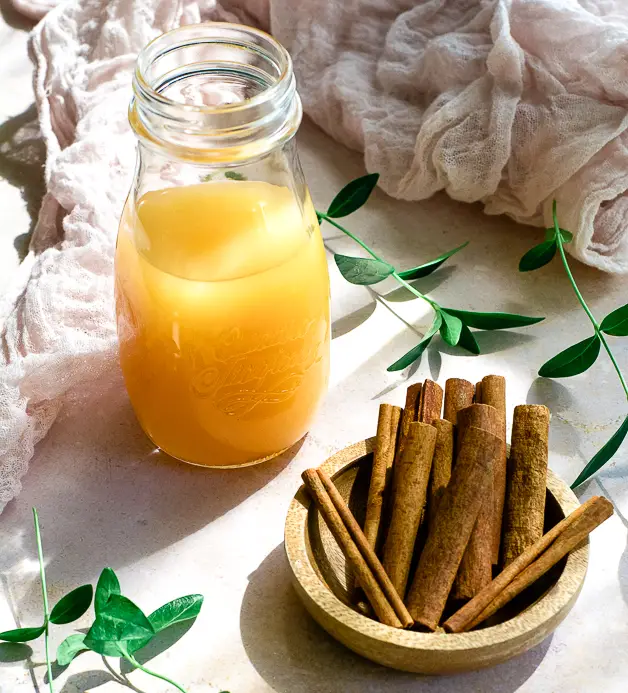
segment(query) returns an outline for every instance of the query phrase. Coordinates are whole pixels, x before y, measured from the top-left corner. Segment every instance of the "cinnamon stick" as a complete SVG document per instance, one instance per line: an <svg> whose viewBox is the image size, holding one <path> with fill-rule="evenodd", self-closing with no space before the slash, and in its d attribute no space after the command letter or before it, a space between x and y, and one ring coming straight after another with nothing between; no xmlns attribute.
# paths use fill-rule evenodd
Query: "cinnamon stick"
<svg viewBox="0 0 628 693"><path fill-rule="evenodd" d="M364 532L370 545L377 551L382 539L381 524L384 501L389 494L392 478L392 469L397 442L401 411L399 407L388 404L382 403L379 408L376 443L373 458L373 464L367 502Z"/></svg>
<svg viewBox="0 0 628 693"><path fill-rule="evenodd" d="M515 408L514 413L510 455L508 466L507 492L504 516L504 531L502 541L502 555L504 566L508 565L529 546L535 543L543 534L548 456L548 443L550 414L546 406L538 405L520 405Z"/></svg>
<svg viewBox="0 0 628 693"><path fill-rule="evenodd" d="M493 524L492 545L492 563L496 566L499 562L504 508L506 492L507 474L506 427L506 381L503 376L493 375L487 375L476 387L476 401L495 408L499 417L500 427L500 436L504 442L502 453L495 461L493 469Z"/></svg>
<svg viewBox="0 0 628 693"><path fill-rule="evenodd" d="M487 431L471 427L466 432L461 441L460 449L450 482L446 488L437 509L435 522L428 534L406 602L409 611L414 620L432 630L437 628L461 560L478 515L485 491L491 480L490 463L500 443L499 439Z"/></svg>
<svg viewBox="0 0 628 693"><path fill-rule="evenodd" d="M309 469L302 473L302 478L330 530L348 561L378 618L382 623L397 628L401 628L402 624L362 554L344 524L338 512L334 506L315 469Z"/></svg>
<svg viewBox="0 0 628 693"><path fill-rule="evenodd" d="M457 424L457 415L458 411L472 404L474 396L474 385L465 379L451 378L446 381L444 400L444 409L443 418L454 424Z"/></svg>
<svg viewBox="0 0 628 693"><path fill-rule="evenodd" d="M440 419L443 402L443 391L441 387L433 381L428 379L424 383L422 388L418 415L417 420L427 424L432 424L435 419Z"/></svg>
<svg viewBox="0 0 628 693"><path fill-rule="evenodd" d="M598 524L608 518L613 512L612 505L604 498L597 496L590 499L562 520L545 534L536 543L529 547L504 569L491 583L447 620L444 624L445 631L454 633L465 632L481 622L478 617L513 581L518 576L540 556L558 537L563 536L570 527L586 514L589 518L592 530L599 518ZM493 613L492 609L482 620L489 617Z"/></svg>
<svg viewBox="0 0 628 693"><path fill-rule="evenodd" d="M405 629L413 625L413 621L399 594L393 585L388 575L372 548L354 516L333 482L327 473L319 468L317 473L334 506L371 570L402 624Z"/></svg>
<svg viewBox="0 0 628 693"><path fill-rule="evenodd" d="M436 438L436 430L433 426L419 422L414 422L410 424L401 458L395 464L393 486L391 520L383 550L383 566L397 592L403 596L405 592L416 538L426 498Z"/></svg>
<svg viewBox="0 0 628 693"><path fill-rule="evenodd" d="M428 511L428 528L433 528L435 520L437 507L447 486L450 481L453 462L454 446L454 426L450 421L443 419L436 419L432 424L436 429L436 437L428 495L427 507Z"/></svg>
<svg viewBox="0 0 628 693"><path fill-rule="evenodd" d="M417 383L408 387L406 394L406 400L402 415L400 430L400 442L408 435L410 424L418 420L418 416L420 408L420 403L422 388L422 383Z"/></svg>
<svg viewBox="0 0 628 693"><path fill-rule="evenodd" d="M455 599L469 600L492 581L493 529L494 509L493 494L494 490L492 482L486 490L477 519L456 576L451 595ZM491 476L494 483L493 472L496 463L498 463L505 451L505 442L501 441L501 427L499 414L494 407L483 404L473 404L457 412L458 435L464 437L466 430L472 426L485 430L500 439L500 443L497 447L495 456L490 460Z"/></svg>

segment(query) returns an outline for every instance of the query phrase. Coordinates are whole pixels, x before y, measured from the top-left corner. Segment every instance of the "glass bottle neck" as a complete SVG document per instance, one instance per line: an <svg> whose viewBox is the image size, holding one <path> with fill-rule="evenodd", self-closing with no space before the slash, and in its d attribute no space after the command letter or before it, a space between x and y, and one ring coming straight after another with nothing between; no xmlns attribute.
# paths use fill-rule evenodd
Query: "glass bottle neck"
<svg viewBox="0 0 628 693"><path fill-rule="evenodd" d="M130 107L130 123L146 147L164 149L175 158L210 164L236 163L260 157L289 140L295 133L300 123L302 112L289 55L282 46L265 33L248 27L219 23L210 23L183 27L162 35L149 44L139 55L133 82L134 97Z"/></svg>

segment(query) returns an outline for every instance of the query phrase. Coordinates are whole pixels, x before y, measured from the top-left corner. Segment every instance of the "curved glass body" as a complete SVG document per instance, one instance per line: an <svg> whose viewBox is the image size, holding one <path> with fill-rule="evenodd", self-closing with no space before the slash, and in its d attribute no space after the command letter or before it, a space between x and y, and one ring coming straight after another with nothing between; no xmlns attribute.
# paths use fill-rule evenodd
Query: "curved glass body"
<svg viewBox="0 0 628 693"><path fill-rule="evenodd" d="M303 178L293 138L302 115L288 55L272 38L256 30L229 24L207 24L176 29L150 43L138 59L130 118L139 140L137 173L122 215L116 252L116 305L121 364L129 396L142 427L155 444L174 457L195 464L218 467L244 466L271 458L298 441L305 434L327 386L329 363L329 284L327 265L316 216Z"/></svg>

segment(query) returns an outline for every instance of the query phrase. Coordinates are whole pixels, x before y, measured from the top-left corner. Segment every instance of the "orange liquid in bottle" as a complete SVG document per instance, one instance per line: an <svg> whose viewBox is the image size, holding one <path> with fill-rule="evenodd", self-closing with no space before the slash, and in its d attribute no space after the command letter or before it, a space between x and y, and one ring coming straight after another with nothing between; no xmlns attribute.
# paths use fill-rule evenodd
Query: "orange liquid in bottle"
<svg viewBox="0 0 628 693"><path fill-rule="evenodd" d="M289 447L305 434L327 385L329 362L329 284L326 259L316 218L309 198L303 211L289 189L265 183L223 181L149 191L138 200L134 212L128 206L123 213L116 254L116 302L121 364L130 398L142 427L153 441L167 453L185 461L208 466L239 466L266 459Z"/></svg>

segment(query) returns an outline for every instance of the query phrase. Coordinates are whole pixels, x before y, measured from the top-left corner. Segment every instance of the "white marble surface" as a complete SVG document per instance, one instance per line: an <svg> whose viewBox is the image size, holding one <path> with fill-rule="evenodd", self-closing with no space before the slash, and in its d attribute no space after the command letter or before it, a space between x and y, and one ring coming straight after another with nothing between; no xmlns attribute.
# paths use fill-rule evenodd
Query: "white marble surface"
<svg viewBox="0 0 628 693"><path fill-rule="evenodd" d="M183 593L202 592L206 598L202 613L191 631L164 653L156 655L150 665L184 684L189 693L229 690L233 693L367 693L454 692L503 693L625 693L628 677L628 557L626 521L628 514L628 450L625 445L608 469L578 492L581 497L603 493L614 501L618 513L593 534L590 569L582 595L566 621L547 640L526 655L493 669L454 677L418 677L381 668L340 647L309 619L292 590L281 544L285 512L303 469L318 464L336 449L373 433L379 401L403 403L405 376L387 373L385 367L412 346L430 321L426 306L397 290L383 300L367 289L346 284L332 267L333 316L332 375L329 394L310 433L298 450L264 466L237 471L208 471L182 466L153 451L133 416L118 371L105 375L98 397L89 402L76 393L46 439L38 447L20 497L0 516L0 629L39 623L40 593L30 509L35 504L41 517L51 601L82 582L95 582L102 567L109 564L119 573L124 592L147 610ZM525 330L481 334L482 357L466 357L436 341L411 379L463 376L473 381L495 371L509 377L509 403L544 402L552 409L551 466L569 482L617 426L627 407L618 384L605 357L587 374L557 383L535 378L537 367L560 349L588 335L590 330L557 263L535 274L517 274L518 258L540 238L540 233L440 196L419 204L399 203L379 194L347 223L391 261L410 266L470 239L472 243L461 255L419 285L446 306L546 314L546 322ZM0 293L18 264L24 236L31 226L30 212L41 194L41 146L31 139L26 163L15 164L16 130L32 139L32 99L24 26L2 3L4 20L0 24L0 75L4 95L0 103ZM323 207L344 182L363 172L359 156L334 143L308 123L300 134L302 160L316 203ZM36 641L21 660L0 644L0 692L45 691L42 644ZM65 671L55 670L56 693L125 691L96 654L83 654ZM581 265L573 269L584 293L599 317L627 300L628 280L602 275ZM166 693L168 686L135 671L128 678L140 690ZM354 252L351 243L328 227L324 230L329 248ZM628 339L612 341L622 368L628 371ZM53 648L72 630L67 625L52 631ZM89 625L85 616L77 627Z"/></svg>

